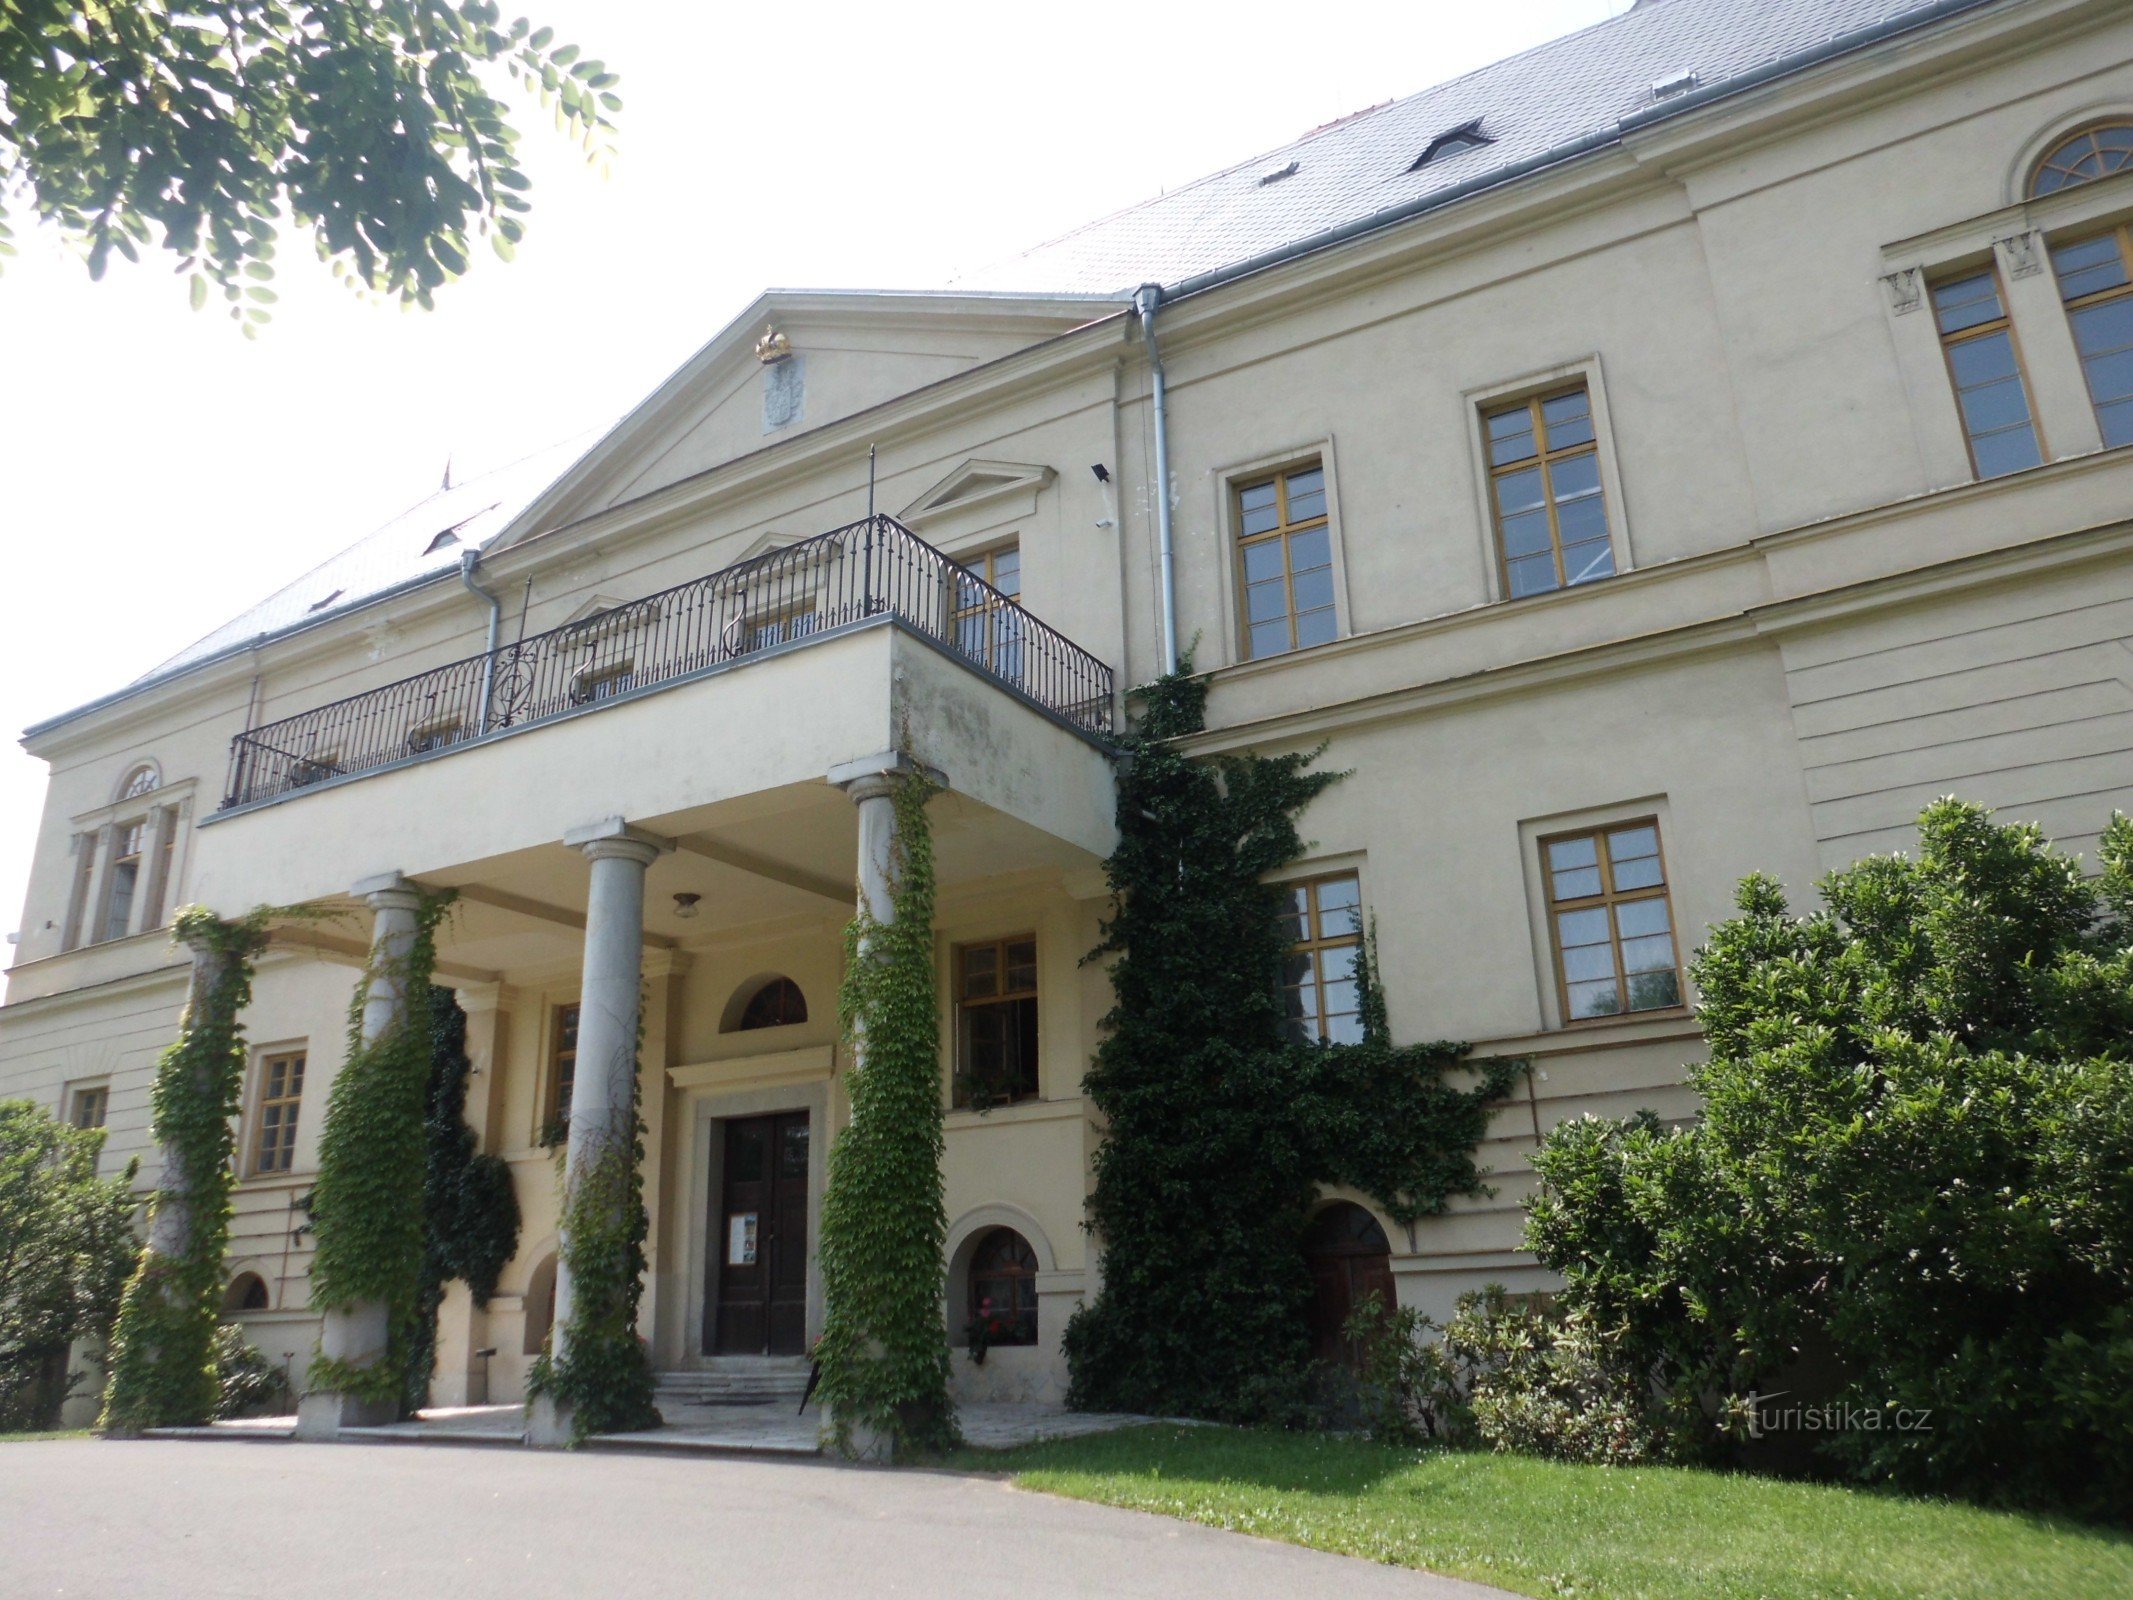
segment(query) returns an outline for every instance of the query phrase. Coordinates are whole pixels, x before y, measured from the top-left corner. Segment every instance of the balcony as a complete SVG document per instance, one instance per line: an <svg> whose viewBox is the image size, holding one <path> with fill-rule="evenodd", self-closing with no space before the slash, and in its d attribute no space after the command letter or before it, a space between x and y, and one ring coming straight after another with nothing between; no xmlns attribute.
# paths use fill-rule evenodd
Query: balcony
<svg viewBox="0 0 2133 1600"><path fill-rule="evenodd" d="M1046 716L1085 736L1100 738L1113 728L1113 670L965 568L887 516L875 516L532 637L250 730L234 738L221 813L247 809L379 771L430 761L516 733L804 649L866 628L895 624Z"/></svg>

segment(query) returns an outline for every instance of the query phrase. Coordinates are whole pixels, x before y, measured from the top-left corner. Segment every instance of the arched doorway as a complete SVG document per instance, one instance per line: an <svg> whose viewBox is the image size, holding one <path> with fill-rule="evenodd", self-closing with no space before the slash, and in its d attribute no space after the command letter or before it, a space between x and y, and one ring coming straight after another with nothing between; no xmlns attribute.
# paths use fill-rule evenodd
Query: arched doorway
<svg viewBox="0 0 2133 1600"><path fill-rule="evenodd" d="M1310 1319L1314 1358L1353 1369L1360 1363L1360 1349L1342 1331L1355 1309L1374 1293L1387 1310L1397 1304L1387 1237L1376 1219L1363 1207L1345 1201L1328 1205L1311 1220L1305 1236L1305 1254L1313 1285Z"/></svg>

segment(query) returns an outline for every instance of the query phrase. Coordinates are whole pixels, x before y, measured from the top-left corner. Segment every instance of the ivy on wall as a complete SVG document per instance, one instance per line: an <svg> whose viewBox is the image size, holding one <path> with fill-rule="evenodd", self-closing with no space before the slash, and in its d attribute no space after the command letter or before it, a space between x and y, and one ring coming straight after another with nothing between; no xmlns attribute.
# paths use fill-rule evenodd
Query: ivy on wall
<svg viewBox="0 0 2133 1600"><path fill-rule="evenodd" d="M219 1399L214 1344L231 1210L233 1120L239 1110L246 1058L241 1012L250 999L254 964L266 943L269 912L263 908L232 922L194 906L176 914L173 939L195 951L195 986L176 1039L160 1059L151 1098L152 1134L166 1157L148 1213L149 1244L124 1292L113 1339L112 1366L100 1426L119 1433L160 1426L203 1424L211 1419Z"/></svg>
<svg viewBox="0 0 2133 1600"><path fill-rule="evenodd" d="M310 1279L312 1305L321 1312L349 1310L368 1302L386 1306L389 1345L383 1358L367 1365L317 1354L309 1369L309 1386L370 1401L405 1404L426 1258L425 1176L427 1163L425 1117L437 1007L442 994L430 982L436 959L435 931L453 896L423 893L416 908L414 937L404 957L386 958L374 952L351 1002L348 1054L330 1090L312 1206L317 1238ZM374 1039L363 1038L363 1014L370 992L380 983L393 984L404 999L389 1024Z"/></svg>
<svg viewBox="0 0 2133 1600"><path fill-rule="evenodd" d="M434 1364L438 1315L446 1285L454 1279L466 1281L475 1306L487 1306L503 1269L516 1252L521 1218L508 1163L497 1155L476 1153L476 1136L464 1118L471 1064L466 1047L467 1017L450 991L438 990L427 1008L432 1027L425 1124L426 1172L424 1184L426 1250L409 1343L404 1409L414 1411L427 1403Z"/></svg>
<svg viewBox="0 0 2133 1600"><path fill-rule="evenodd" d="M1106 865L1115 908L1091 960L1109 958L1115 1001L1085 1087L1108 1125L1096 1161L1088 1224L1103 1240L1102 1290L1066 1328L1071 1403L1079 1408L1185 1414L1230 1421L1295 1423L1307 1416L1312 1374L1307 1315L1312 1289L1301 1246L1307 1218L1324 1185L1352 1184L1402 1223L1442 1211L1452 1196L1484 1191L1473 1153L1519 1064L1470 1060L1463 1044L1393 1045L1369 947L1359 965L1365 1038L1354 1045L1298 1045L1284 1041L1279 975L1287 946L1269 876L1304 853L1298 814L1343 774L1310 771L1316 752L1193 760L1175 742L1203 728L1207 685L1186 667L1139 692L1144 714L1132 734L1118 789L1119 847Z"/></svg>
<svg viewBox="0 0 2133 1600"><path fill-rule="evenodd" d="M918 774L893 778L895 824L890 857L894 918L884 925L863 905L848 928L839 1018L846 1041L860 1047L847 1083L852 1118L832 1146L820 1234L820 1259L827 1300L825 1330L816 1348L822 1396L840 1451L856 1449L855 1427L886 1441L896 1454L947 1449L959 1438L947 1389L949 1357L942 1314L946 1220L941 1164L944 1140L933 944L935 882L931 833L925 807L935 787Z"/></svg>
<svg viewBox="0 0 2133 1600"><path fill-rule="evenodd" d="M558 1149L563 1186L561 1266L571 1284L567 1320L551 1331L551 1347L534 1362L526 1383L529 1399L545 1397L569 1412L572 1445L598 1433L637 1431L660 1426L650 1357L637 1331L649 1227L641 1176L644 1145L639 1064L633 1059L627 1076L631 1089L628 1105L600 1134L587 1137L574 1162ZM635 1056L641 1056L644 1008L640 1003ZM581 1058L577 1071L586 1073L593 1065Z"/></svg>

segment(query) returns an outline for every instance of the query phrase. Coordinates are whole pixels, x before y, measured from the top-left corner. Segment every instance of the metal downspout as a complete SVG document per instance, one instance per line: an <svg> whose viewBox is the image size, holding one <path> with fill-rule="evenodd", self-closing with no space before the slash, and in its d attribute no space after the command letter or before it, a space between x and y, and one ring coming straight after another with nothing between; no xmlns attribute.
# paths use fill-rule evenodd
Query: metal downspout
<svg viewBox="0 0 2133 1600"><path fill-rule="evenodd" d="M1151 373L1154 439L1163 676L1174 674L1178 668L1177 626L1171 485L1167 431L1167 386L1155 332L1155 318L1164 293L1158 284L1149 283L1135 290L1134 302L1139 315Z"/></svg>
<svg viewBox="0 0 2133 1600"><path fill-rule="evenodd" d="M479 551L469 550L462 553L459 563L459 575L464 586L487 604L489 611L477 722L477 737L489 731L497 651L500 645L501 605L499 597L477 584L475 574L479 561Z"/></svg>

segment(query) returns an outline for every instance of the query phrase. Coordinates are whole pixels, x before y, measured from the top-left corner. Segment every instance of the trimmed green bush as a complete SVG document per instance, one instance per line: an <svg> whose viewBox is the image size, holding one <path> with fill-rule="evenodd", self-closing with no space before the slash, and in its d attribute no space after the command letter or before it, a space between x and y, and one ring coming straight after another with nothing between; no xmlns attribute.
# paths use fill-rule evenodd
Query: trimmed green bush
<svg viewBox="0 0 2133 1600"><path fill-rule="evenodd" d="M2033 827L1995 826L1982 808L1944 800L1922 813L1917 857L1871 858L1821 881L1822 909L1796 918L1776 883L1754 876L1693 965L1711 1059L1688 1074L1706 1108L1699 1126L1573 1121L1553 1131L1535 1161L1544 1185L1530 1207L1528 1247L1566 1279L1565 1305L1612 1333L1628 1370L1653 1379L1653 1425L1680 1429L1684 1451L1715 1451L1757 1427L1761 1391L1799 1388L1818 1364L1834 1374L1821 1393L1845 1418L1818 1445L1828 1465L1864 1482L2125 1517L2133 1503L2133 822L2116 817L2103 837L2100 878L2055 852Z"/></svg>

